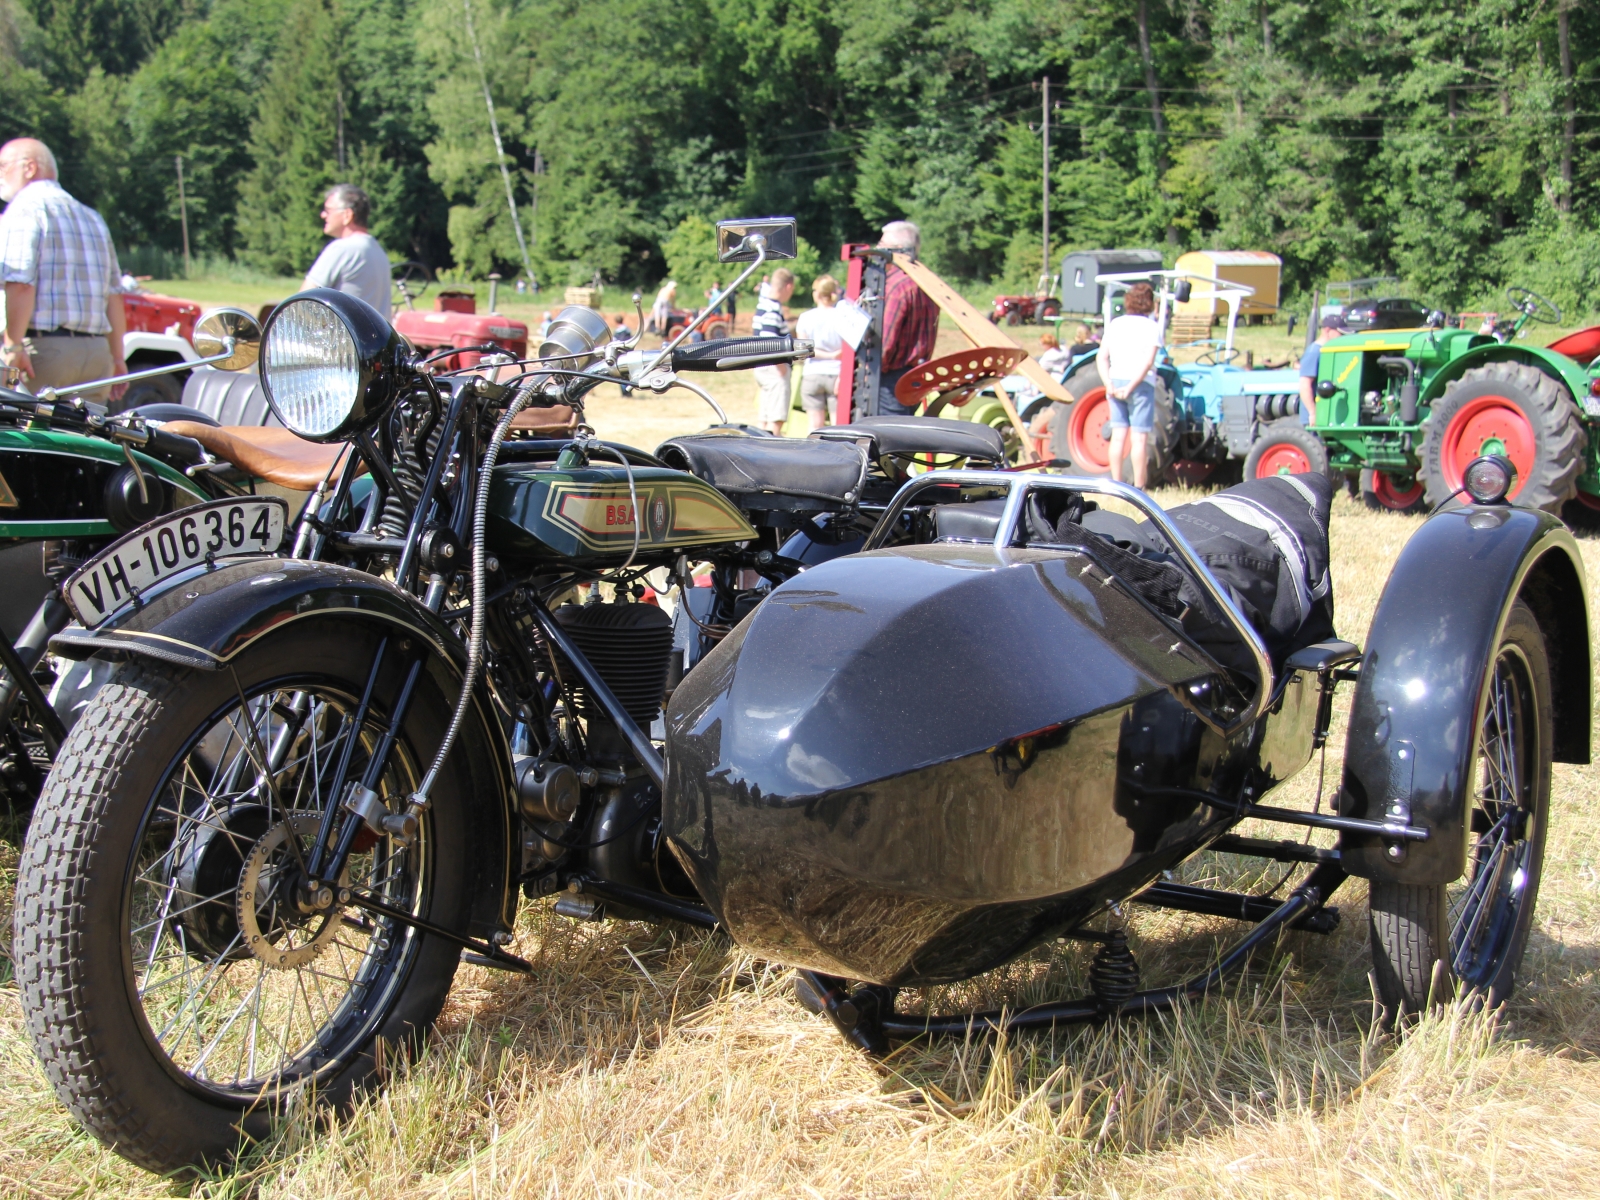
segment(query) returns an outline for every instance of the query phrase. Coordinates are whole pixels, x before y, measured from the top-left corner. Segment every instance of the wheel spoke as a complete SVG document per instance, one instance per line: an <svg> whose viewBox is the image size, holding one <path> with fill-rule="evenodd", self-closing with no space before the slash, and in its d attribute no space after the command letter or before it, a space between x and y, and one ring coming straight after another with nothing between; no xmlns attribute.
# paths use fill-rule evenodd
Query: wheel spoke
<svg viewBox="0 0 1600 1200"><path fill-rule="evenodd" d="M352 771L362 771L382 733L381 718L356 729L351 698L300 685L246 696L216 718L157 789L147 814L143 848L131 871L132 893L123 934L135 950L136 993L155 1039L184 1075L237 1096L252 1097L324 1068L365 1043L375 1016L362 998L387 967L407 954L409 941L395 937L388 924L336 910L304 917L286 898L299 870L293 849L311 835L337 790L329 774L353 738ZM408 908L417 902L409 849L385 838L350 862L347 877ZM378 785L381 796L407 795L420 781L409 751L398 745ZM237 896L245 880L254 880L252 898L241 906Z"/></svg>

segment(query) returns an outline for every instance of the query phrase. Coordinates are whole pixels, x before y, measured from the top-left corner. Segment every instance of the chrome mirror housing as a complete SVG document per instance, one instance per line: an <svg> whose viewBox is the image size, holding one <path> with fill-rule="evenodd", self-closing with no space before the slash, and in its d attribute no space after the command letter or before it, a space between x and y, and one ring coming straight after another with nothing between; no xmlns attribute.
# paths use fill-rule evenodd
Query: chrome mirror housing
<svg viewBox="0 0 1600 1200"><path fill-rule="evenodd" d="M718 262L726 263L755 261L764 248L766 260L791 260L797 257L798 249L797 221L790 216L758 219L738 219L717 222Z"/></svg>
<svg viewBox="0 0 1600 1200"><path fill-rule="evenodd" d="M201 358L213 358L228 352L231 339L231 355L210 365L218 369L232 371L246 370L257 363L260 351L262 334L261 325L252 314L238 308L222 307L205 312L194 326L193 343Z"/></svg>

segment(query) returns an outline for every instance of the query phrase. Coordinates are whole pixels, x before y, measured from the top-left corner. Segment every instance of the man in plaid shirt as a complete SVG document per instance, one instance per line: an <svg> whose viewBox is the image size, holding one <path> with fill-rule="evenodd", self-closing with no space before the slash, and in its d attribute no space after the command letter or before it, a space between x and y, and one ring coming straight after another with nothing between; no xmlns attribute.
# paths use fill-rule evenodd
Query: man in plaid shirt
<svg viewBox="0 0 1600 1200"><path fill-rule="evenodd" d="M119 266L106 224L97 212L70 196L58 183L55 158L44 142L22 137L0 146L0 198L8 205L0 216L0 276L5 292L5 323L0 345L0 365L13 368L34 391L47 386L58 388L126 372L122 346L125 324ZM127 385L112 388L112 399L120 398Z"/></svg>
<svg viewBox="0 0 1600 1200"><path fill-rule="evenodd" d="M876 415L911 415L916 410L901 405L894 393L895 385L906 372L932 358L938 330L939 307L906 273L892 265L887 268L884 289L883 347L880 365L880 383L876 409ZM920 247L920 229L910 221L894 221L884 227L878 248L903 252L915 259Z"/></svg>

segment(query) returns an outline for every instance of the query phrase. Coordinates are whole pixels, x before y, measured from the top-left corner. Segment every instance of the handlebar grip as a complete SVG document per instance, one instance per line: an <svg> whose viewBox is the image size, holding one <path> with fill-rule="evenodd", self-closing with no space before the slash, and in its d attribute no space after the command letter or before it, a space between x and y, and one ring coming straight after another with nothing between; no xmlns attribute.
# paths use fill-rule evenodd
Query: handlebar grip
<svg viewBox="0 0 1600 1200"><path fill-rule="evenodd" d="M671 366L674 371L723 371L751 369L756 367L790 362L812 356L812 342L785 337L744 337L719 339L682 346L672 352Z"/></svg>
<svg viewBox="0 0 1600 1200"><path fill-rule="evenodd" d="M149 440L146 445L146 449L153 450L178 461L191 464L201 462L204 456L203 448L198 440L152 428L148 430Z"/></svg>

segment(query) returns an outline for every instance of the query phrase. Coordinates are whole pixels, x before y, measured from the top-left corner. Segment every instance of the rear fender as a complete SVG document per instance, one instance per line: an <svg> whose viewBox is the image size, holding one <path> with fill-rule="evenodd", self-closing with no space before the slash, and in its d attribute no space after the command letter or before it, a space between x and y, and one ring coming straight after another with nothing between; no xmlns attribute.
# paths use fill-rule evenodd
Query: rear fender
<svg viewBox="0 0 1600 1200"><path fill-rule="evenodd" d="M1450 383L1462 377L1466 372L1489 363L1508 361L1532 366L1561 380L1581 408L1589 394L1589 377L1583 367L1570 358L1547 348L1524 346L1513 343L1484 345L1472 350L1449 362L1427 382L1420 396L1420 403L1430 406L1437 402Z"/></svg>
<svg viewBox="0 0 1600 1200"><path fill-rule="evenodd" d="M303 620L336 620L372 623L416 639L431 649L428 672L448 704L459 695L467 651L442 620L413 597L374 576L335 565L308 561L263 558L232 562L209 571L203 566L174 577L157 591L147 592L139 606L122 609L96 630L72 625L51 640L50 651L68 658L153 659L207 671L223 670L239 653L286 624ZM473 909L472 929L479 937L511 928L516 913L511 851L519 842L513 835L509 747L486 690L481 681L452 757L469 771L475 861L484 865Z"/></svg>
<svg viewBox="0 0 1600 1200"><path fill-rule="evenodd" d="M1562 522L1548 514L1509 506L1462 508L1435 514L1408 541L1382 593L1362 663L1350 717L1340 815L1383 820L1391 800L1408 802L1410 824L1430 830L1427 841L1408 843L1403 859L1392 860L1384 838L1352 834L1341 835L1342 864L1351 875L1396 882L1443 885L1459 877L1465 868L1476 742L1487 668L1512 605L1520 596L1534 612L1548 644L1554 696L1556 761L1590 762L1591 677L1588 612L1583 569L1577 546Z"/></svg>

